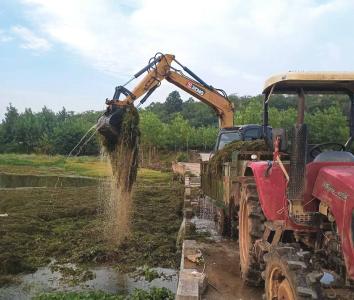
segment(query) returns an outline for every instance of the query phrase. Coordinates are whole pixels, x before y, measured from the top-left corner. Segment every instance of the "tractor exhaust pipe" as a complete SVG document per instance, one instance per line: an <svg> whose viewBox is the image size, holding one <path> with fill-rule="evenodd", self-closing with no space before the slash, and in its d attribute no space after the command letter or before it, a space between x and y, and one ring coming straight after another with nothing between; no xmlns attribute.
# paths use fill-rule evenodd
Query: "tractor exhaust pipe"
<svg viewBox="0 0 354 300"><path fill-rule="evenodd" d="M305 97L303 89L298 90L297 120L297 122L293 130L293 136L291 145L290 168L290 180L288 186L288 199L292 202L303 199L304 189L304 182L305 170L307 154L307 127L304 123L305 101Z"/></svg>
<svg viewBox="0 0 354 300"><path fill-rule="evenodd" d="M292 202L298 200L302 201L304 192L305 180L304 181L305 174L305 170L307 154L307 124L295 125L293 132L292 145L292 149L290 157L290 178L288 186L288 199Z"/></svg>
<svg viewBox="0 0 354 300"><path fill-rule="evenodd" d="M287 192L287 196L289 203L289 217L296 223L306 225L310 225L314 222L313 215L304 211L303 200L304 200L305 184L305 175L307 159L307 145L308 131L307 126L304 122L305 100L304 91L301 89L298 94L299 98L298 105L298 110L297 123L293 131L293 135L291 147L292 149L290 157L290 171L289 182Z"/></svg>

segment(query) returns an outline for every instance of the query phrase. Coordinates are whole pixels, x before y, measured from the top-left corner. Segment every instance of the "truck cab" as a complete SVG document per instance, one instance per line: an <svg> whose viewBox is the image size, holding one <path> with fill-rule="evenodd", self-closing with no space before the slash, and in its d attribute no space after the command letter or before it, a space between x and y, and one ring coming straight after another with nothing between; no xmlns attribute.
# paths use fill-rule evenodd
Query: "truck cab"
<svg viewBox="0 0 354 300"><path fill-rule="evenodd" d="M262 139L263 135L263 126L255 124L248 124L246 125L242 125L229 128L223 128L219 131L214 149L214 153L215 152L222 149L228 144L235 141L250 141L255 140ZM271 127L267 128L268 132L267 134L271 139L272 131Z"/></svg>

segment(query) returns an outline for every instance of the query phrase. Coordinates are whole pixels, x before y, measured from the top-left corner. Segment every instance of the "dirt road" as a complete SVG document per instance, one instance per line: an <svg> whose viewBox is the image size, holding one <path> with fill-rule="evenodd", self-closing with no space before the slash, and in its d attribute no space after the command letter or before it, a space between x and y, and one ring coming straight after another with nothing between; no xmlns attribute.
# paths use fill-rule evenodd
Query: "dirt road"
<svg viewBox="0 0 354 300"><path fill-rule="evenodd" d="M221 241L223 242L207 243L203 243L199 245L206 263L205 270L207 274L209 284L206 292L203 296L203 299L208 300L222 299L225 300L257 300L262 299L263 288L257 288L245 286L240 279L240 274L238 256L238 247L237 242L231 241Z"/></svg>

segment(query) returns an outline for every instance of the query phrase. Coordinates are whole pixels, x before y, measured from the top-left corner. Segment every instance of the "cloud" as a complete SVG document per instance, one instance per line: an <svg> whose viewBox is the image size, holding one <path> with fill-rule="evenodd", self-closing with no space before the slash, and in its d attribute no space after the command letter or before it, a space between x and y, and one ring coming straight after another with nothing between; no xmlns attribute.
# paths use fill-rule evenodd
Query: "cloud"
<svg viewBox="0 0 354 300"><path fill-rule="evenodd" d="M25 49L29 49L39 51L46 51L50 49L51 45L47 40L43 38L38 36L29 29L23 26L15 26L11 28L11 31L16 35L22 40L21 47Z"/></svg>
<svg viewBox="0 0 354 300"><path fill-rule="evenodd" d="M131 1L129 6L124 5L124 1L106 0L77 1L63 0L52 1L42 0L24 0L27 10L37 29L52 40L62 44L69 50L79 55L99 70L113 75L123 80L142 67L153 54L158 51L175 54L179 60L213 85L225 89L228 93L251 94L259 92L265 78L273 73L293 69L313 70L318 69L333 69L346 64L347 68L353 68L353 59L351 53L354 47L353 42L348 42L351 32L351 12L354 8L354 3L349 0L330 0L325 2L314 0L271 0L267 1L257 0L244 1L238 0L199 0L194 1L186 0L173 1L159 0L141 0ZM37 37L35 45L40 48L48 48L49 43Z"/></svg>

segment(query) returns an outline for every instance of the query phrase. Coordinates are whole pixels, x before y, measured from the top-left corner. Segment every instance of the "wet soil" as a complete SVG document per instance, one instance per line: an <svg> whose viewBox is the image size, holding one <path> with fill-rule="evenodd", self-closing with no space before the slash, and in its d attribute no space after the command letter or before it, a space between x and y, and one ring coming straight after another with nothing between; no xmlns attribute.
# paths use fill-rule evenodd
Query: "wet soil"
<svg viewBox="0 0 354 300"><path fill-rule="evenodd" d="M264 288L251 287L244 284L240 276L240 268L238 242L234 240L224 239L219 233L215 219L217 208L209 198L198 197L198 205L194 207L194 216L191 221L195 229L192 238L197 240L197 247L201 250L205 264L198 265L198 271L206 273L208 280L208 286L205 293L202 295L202 299L211 300L217 299L238 300L257 300L261 299L264 292Z"/></svg>
<svg viewBox="0 0 354 300"><path fill-rule="evenodd" d="M236 241L221 241L223 242L207 243L201 243L200 246L205 262L205 271L208 277L208 287L206 292L203 296L203 299L210 300L218 299L239 300L243 299L252 300L257 300L262 299L263 289L260 288L245 286L240 277L238 245Z"/></svg>

